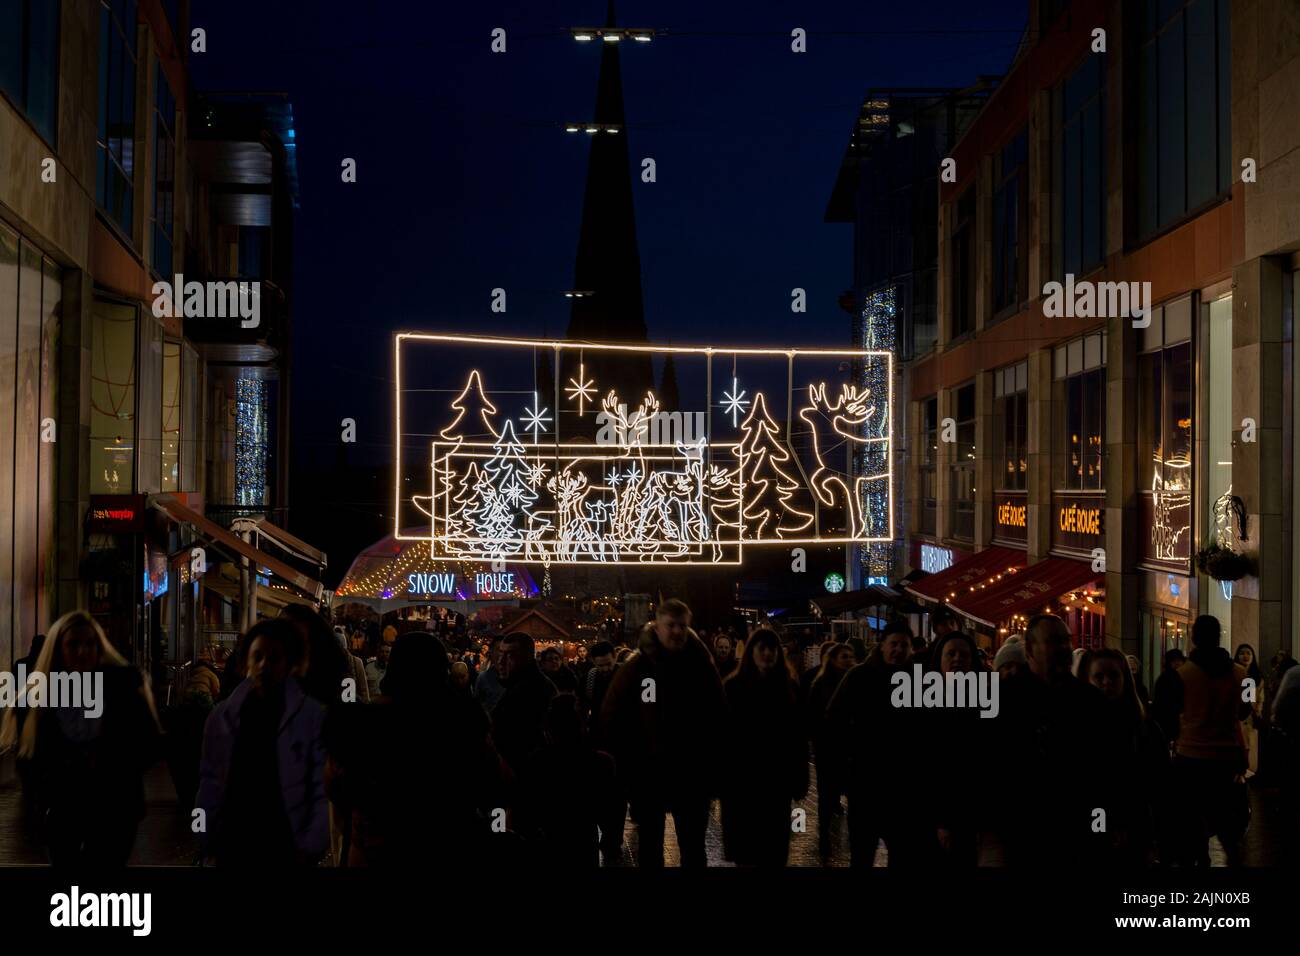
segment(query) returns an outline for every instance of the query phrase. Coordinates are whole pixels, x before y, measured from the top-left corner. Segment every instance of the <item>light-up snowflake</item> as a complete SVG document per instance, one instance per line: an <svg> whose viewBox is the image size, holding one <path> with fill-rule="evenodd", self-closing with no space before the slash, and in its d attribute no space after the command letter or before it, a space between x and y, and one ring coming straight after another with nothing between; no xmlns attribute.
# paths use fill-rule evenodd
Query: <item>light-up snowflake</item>
<svg viewBox="0 0 1300 956"><path fill-rule="evenodd" d="M731 414L734 428L738 425L738 417L746 411L751 402L744 396L748 393L744 390L738 390L738 379L733 375L733 383L731 392L723 391L723 401L724 413Z"/></svg>
<svg viewBox="0 0 1300 956"><path fill-rule="evenodd" d="M538 395L535 391L532 409L525 408L521 421L524 429L533 432L535 445L537 443L541 432L548 430L547 425L553 420L548 413L549 409L539 407L539 400Z"/></svg>

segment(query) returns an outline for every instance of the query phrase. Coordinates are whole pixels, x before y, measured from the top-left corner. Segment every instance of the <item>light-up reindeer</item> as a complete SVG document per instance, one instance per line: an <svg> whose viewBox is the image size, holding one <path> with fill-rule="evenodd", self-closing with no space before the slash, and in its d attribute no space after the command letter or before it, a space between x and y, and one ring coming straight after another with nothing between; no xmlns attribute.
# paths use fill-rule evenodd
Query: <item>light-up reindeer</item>
<svg viewBox="0 0 1300 956"><path fill-rule="evenodd" d="M649 431L651 421L659 410L659 404L653 393L647 392L637 410L629 415L625 406L620 404L615 390L611 390L602 402L603 415L614 431L614 437L622 452L619 461L628 463L622 484L615 488L615 498L611 528L613 537L629 541L633 538L647 473L643 444Z"/></svg>
<svg viewBox="0 0 1300 956"><path fill-rule="evenodd" d="M575 557L580 550L592 551L592 544L600 538L599 530L592 527L587 513L583 507L585 497L589 488L586 475L580 473L576 475L566 469L548 481L546 486L555 498L557 507L559 544L557 554L560 560Z"/></svg>
<svg viewBox="0 0 1300 956"><path fill-rule="evenodd" d="M656 531L656 536L647 540L656 543L672 543L678 546L678 553L685 553L690 543L708 540L708 518L704 511L702 498L705 439L701 438L695 445L676 444L677 453L685 458L685 468L681 471L656 471L650 474L645 487L636 527L637 540L646 540L647 532Z"/></svg>
<svg viewBox="0 0 1300 956"><path fill-rule="evenodd" d="M854 490L851 494L842 476L827 467L822 456L817 418L822 415L828 418L837 434L856 444L865 444L864 428L877 409L867 405L871 390L847 384L842 386L840 393L833 406L827 397L827 385L824 383L808 387L810 404L800 409L799 416L809 427L812 438L816 467L809 479L810 486L822 505L833 506L836 500L833 486L838 486L839 492L845 499L849 527L854 538L867 537L866 521L862 506L861 491L868 478L860 476L854 481Z"/></svg>

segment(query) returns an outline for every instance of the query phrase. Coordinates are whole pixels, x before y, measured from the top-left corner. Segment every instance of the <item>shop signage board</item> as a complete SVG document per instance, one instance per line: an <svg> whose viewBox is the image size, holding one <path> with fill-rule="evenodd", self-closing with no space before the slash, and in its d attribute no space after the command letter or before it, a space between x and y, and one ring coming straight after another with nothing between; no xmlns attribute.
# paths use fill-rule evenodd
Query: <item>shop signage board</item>
<svg viewBox="0 0 1300 956"><path fill-rule="evenodd" d="M1090 555L1094 548L1105 548L1105 494L1075 495L1058 493L1053 496L1052 519L1052 549L1069 553Z"/></svg>
<svg viewBox="0 0 1300 956"><path fill-rule="evenodd" d="M88 530L92 533L139 533L145 531L145 518L147 511L147 495L91 495L86 521Z"/></svg>
<svg viewBox="0 0 1300 956"><path fill-rule="evenodd" d="M995 540L1011 543L1023 544L1027 542L1027 520L1028 510L1026 493L995 493L993 502L994 514L994 536Z"/></svg>

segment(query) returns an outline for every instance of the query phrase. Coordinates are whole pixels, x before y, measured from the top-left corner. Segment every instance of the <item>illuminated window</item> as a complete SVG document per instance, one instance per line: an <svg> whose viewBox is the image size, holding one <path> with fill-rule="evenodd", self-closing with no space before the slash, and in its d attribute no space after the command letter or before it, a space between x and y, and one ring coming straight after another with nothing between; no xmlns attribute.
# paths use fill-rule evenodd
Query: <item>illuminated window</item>
<svg viewBox="0 0 1300 956"><path fill-rule="evenodd" d="M1025 490L1027 478L1027 443L1028 425L1027 362L994 371L995 414L994 423L997 433L994 446L999 449L997 484L998 490Z"/></svg>
<svg viewBox="0 0 1300 956"><path fill-rule="evenodd" d="M1054 354L1054 398L1053 461L1055 483L1058 490L1104 490L1106 372L1105 365L1106 334L1094 333L1057 347Z"/></svg>
<svg viewBox="0 0 1300 956"><path fill-rule="evenodd" d="M972 383L955 390L956 449L952 475L952 497L953 503L952 536L965 539L973 539L974 532L976 460L975 456L976 408L975 385Z"/></svg>
<svg viewBox="0 0 1300 956"><path fill-rule="evenodd" d="M921 533L934 535L936 530L937 488L936 469L938 446L938 405L937 398L930 398L922 403L921 414L922 420L920 482L920 496L922 500L922 509L920 529Z"/></svg>
<svg viewBox="0 0 1300 956"><path fill-rule="evenodd" d="M127 494L135 491L136 387L136 359L137 319L135 307L96 299L92 313L90 456L90 492L104 494Z"/></svg>

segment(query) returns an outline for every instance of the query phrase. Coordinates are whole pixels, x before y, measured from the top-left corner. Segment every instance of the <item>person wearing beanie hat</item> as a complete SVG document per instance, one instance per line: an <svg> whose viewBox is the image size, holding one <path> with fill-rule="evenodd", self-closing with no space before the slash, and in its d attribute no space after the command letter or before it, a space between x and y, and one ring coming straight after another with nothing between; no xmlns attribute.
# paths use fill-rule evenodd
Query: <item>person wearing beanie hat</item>
<svg viewBox="0 0 1300 956"><path fill-rule="evenodd" d="M1026 662L1024 645L1022 636L1018 634L1008 637L999 649L993 660L993 670L997 672L1001 679L1010 678L1024 668Z"/></svg>

